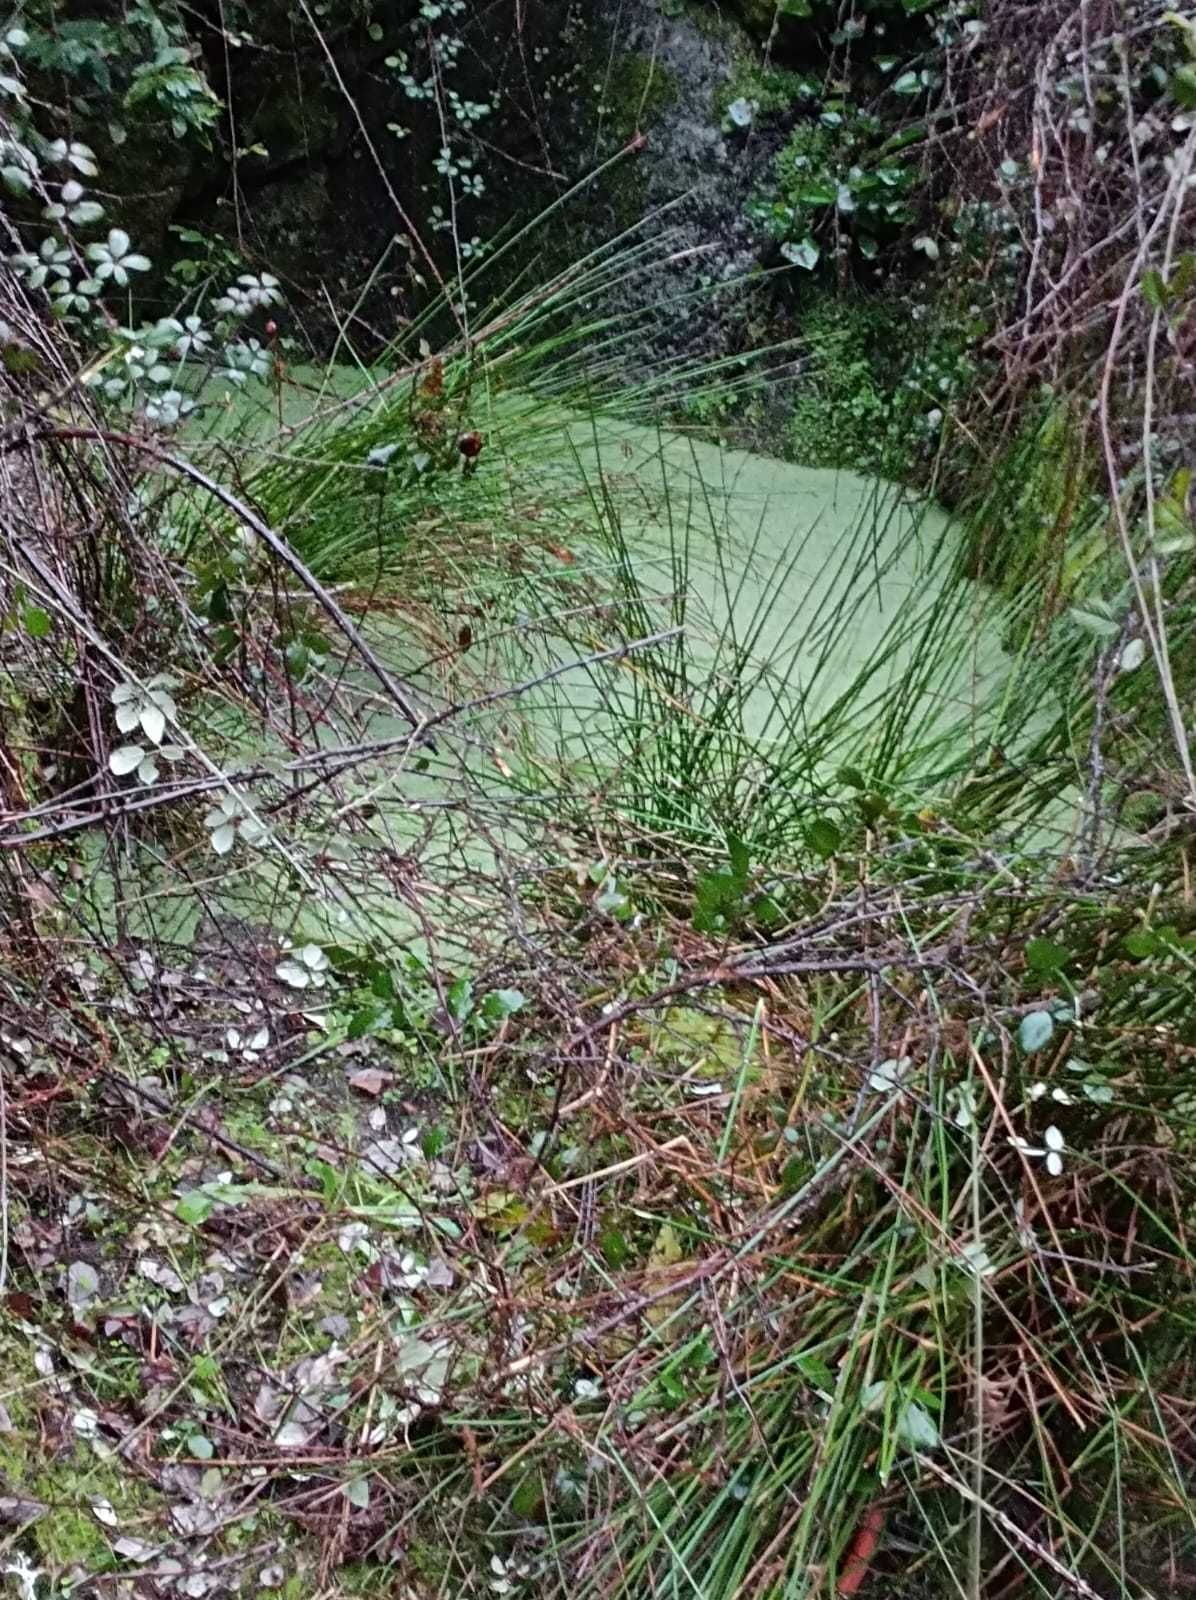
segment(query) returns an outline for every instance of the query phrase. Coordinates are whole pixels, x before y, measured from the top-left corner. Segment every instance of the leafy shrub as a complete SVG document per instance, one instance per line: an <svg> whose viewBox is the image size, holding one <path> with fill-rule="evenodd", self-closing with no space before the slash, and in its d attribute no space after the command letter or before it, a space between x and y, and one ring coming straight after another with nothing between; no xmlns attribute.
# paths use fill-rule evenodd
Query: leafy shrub
<svg viewBox="0 0 1196 1600"><path fill-rule="evenodd" d="M878 153L873 146L882 130L879 120L870 114L851 110L844 101L827 101L816 122L799 124L776 159L773 195L754 200L749 213L778 241L782 255L794 265L811 271L826 252L841 256L853 245L865 260L875 260L883 242L896 236L916 215L912 201L917 181L917 166L886 145Z"/></svg>
<svg viewBox="0 0 1196 1600"><path fill-rule="evenodd" d="M23 11L24 58L29 67L60 82L60 100L68 100L72 110L86 118L104 116L117 146L126 136L120 120L126 112L142 126L161 124L178 140L193 138L205 145L222 106L197 63L199 52L173 6L133 5L122 21L59 18L55 8L34 2Z"/></svg>
<svg viewBox="0 0 1196 1600"><path fill-rule="evenodd" d="M758 30L772 33L774 29L805 23L814 30L819 41L828 44L847 43L866 35L870 23L876 32L882 33L887 22L908 27L912 21L926 15L948 9L947 0L857 0L849 7L844 7L839 0L742 0L742 8L749 23Z"/></svg>
<svg viewBox="0 0 1196 1600"><path fill-rule="evenodd" d="M790 447L794 458L804 465L858 470L881 469L892 412L892 401L879 377L876 353L882 332L882 315L865 301L819 297L802 322L803 341L808 353L808 375L795 400L790 423Z"/></svg>

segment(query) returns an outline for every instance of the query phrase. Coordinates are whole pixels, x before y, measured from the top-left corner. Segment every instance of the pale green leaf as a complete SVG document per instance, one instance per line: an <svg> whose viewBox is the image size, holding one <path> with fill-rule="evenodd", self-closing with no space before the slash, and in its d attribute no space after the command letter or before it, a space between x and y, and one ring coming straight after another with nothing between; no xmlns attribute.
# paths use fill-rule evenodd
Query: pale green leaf
<svg viewBox="0 0 1196 1600"><path fill-rule="evenodd" d="M1050 1041L1054 1031L1054 1024L1049 1012L1037 1010L1027 1014L1023 1019L1019 1028L1018 1037L1022 1050L1028 1054L1040 1050Z"/></svg>
<svg viewBox="0 0 1196 1600"><path fill-rule="evenodd" d="M135 771L147 754L141 745L125 745L114 749L110 754L108 763L110 771L117 776L125 776Z"/></svg>

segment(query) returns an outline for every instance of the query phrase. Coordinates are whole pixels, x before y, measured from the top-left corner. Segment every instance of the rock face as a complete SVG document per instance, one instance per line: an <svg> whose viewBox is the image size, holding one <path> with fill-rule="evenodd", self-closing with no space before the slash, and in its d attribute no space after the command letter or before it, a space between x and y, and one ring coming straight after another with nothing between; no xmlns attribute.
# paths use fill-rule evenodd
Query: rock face
<svg viewBox="0 0 1196 1600"><path fill-rule="evenodd" d="M357 332L369 345L371 329L385 339L397 318L413 317L462 266L476 266L481 245L557 199L575 176L558 159L562 148L582 148L584 127L594 132L592 81L601 58L599 29L581 0L509 0L484 8L448 0L433 8L412 0L384 0L365 13L347 0L322 8L331 20L322 37L290 6L268 0L254 14L254 38L235 52L209 51L208 75L233 114L182 208L186 222L230 237L236 227L243 249L315 301L346 299L371 280ZM320 315L314 304L306 326L319 339Z"/></svg>
<svg viewBox="0 0 1196 1600"><path fill-rule="evenodd" d="M711 26L698 8L677 10L645 0L607 0L601 12L626 61L649 61L671 88L643 132L645 141L630 179L636 221L646 217L641 233L667 242L667 260L628 282L621 295L625 311L643 311L643 356L651 364L732 354L742 343L753 300L743 281L757 265L759 242L746 217L746 204L776 148L776 139L760 135L748 119L740 124L726 112L738 63L755 48L739 27L725 18ZM735 288L721 295L717 286L732 284Z"/></svg>
<svg viewBox="0 0 1196 1600"><path fill-rule="evenodd" d="M760 38L767 39L779 23L780 6L777 0L737 0L736 8L747 28Z"/></svg>
<svg viewBox="0 0 1196 1600"><path fill-rule="evenodd" d="M694 0L529 0L461 10L433 28L421 23L413 0L375 9L371 30L348 22L328 38L335 74L319 41L288 9L285 19L268 0L256 24L253 44L209 62L211 80L235 113L237 156L233 161L226 137L181 209L185 220L230 237L236 228L254 264L268 265L311 301L304 323L319 343L324 292L345 299L369 278L374 286L358 308L360 336L381 341L475 258L472 252L554 205L559 210L483 278L482 296L499 295L514 278L542 280L617 236L651 241L650 256L668 260L621 280L608 309L638 315L634 360L646 369L730 353L746 341L752 302L741 282L756 264L757 247L744 206L776 143L726 114L732 79L756 46L739 24ZM449 98L486 109L472 125L445 115ZM468 161L450 176L443 171L445 146ZM441 73L441 99L419 91Z"/></svg>
<svg viewBox="0 0 1196 1600"><path fill-rule="evenodd" d="M476 292L481 300L553 275L613 239L643 240L647 265L621 279L608 309L638 316L634 360L649 369L684 358L723 356L746 344L754 303L742 284L757 262L757 245L744 211L779 138L730 113L733 80L759 47L743 25L706 0L461 0L377 0L367 9L350 0L310 7L259 0L240 35L203 23L200 12L187 13L184 57L198 70L224 109L203 132L170 138L136 118L120 148L104 146L107 108L97 99L91 136L139 248L166 266L176 245L170 228L178 223L228 242L249 268L275 270L286 282L295 320L318 346L331 342L335 320L328 306L353 304L362 348L378 347L456 279L497 254ZM491 248L551 206L551 219L504 253Z"/></svg>

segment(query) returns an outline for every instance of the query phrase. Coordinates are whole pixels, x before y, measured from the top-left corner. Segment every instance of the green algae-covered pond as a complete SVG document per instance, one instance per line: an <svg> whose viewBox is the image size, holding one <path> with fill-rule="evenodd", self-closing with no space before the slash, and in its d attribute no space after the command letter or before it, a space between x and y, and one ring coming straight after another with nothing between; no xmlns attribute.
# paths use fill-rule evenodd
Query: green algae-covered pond
<svg viewBox="0 0 1196 1600"><path fill-rule="evenodd" d="M435 750L409 745L408 729L358 662L339 663L340 688L355 699L355 739L370 752L346 770L332 800L302 823L282 812L271 824L281 849L240 849L218 864L209 902L252 921L293 903L296 937L345 941L412 929L411 901L396 900L393 879L377 871L378 829L449 925L463 895L475 914L512 863L542 856L568 818L582 817L597 797L636 827L681 817L697 848L719 849L728 816L801 818L804 793L816 811L825 783L845 761L864 767L881 751L894 771L978 745L1007 669L984 590L956 580L954 534L943 514L874 479L801 467L643 425L557 413L547 426L541 409L536 431L484 463L491 484L517 480L538 554L503 585L459 575L460 594L444 593L446 613L474 612L468 651L436 650L391 607L367 612L362 625L377 653L412 685L431 716L466 703L437 727ZM263 750L260 733L222 712L212 717L213 757L227 769L285 753ZM194 895L168 871L155 873L154 919L170 915L185 940L200 917ZM333 723L313 736L312 747L345 741Z"/></svg>

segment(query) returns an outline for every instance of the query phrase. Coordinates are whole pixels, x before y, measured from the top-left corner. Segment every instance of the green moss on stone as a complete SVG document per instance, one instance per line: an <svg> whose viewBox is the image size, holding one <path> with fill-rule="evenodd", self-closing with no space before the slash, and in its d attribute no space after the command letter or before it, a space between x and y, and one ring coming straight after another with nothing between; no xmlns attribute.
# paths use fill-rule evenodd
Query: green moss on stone
<svg viewBox="0 0 1196 1600"><path fill-rule="evenodd" d="M614 59L600 90L597 109L603 133L607 141L617 146L625 145L639 132L647 130L676 102L679 90L675 75L649 54L627 53Z"/></svg>

